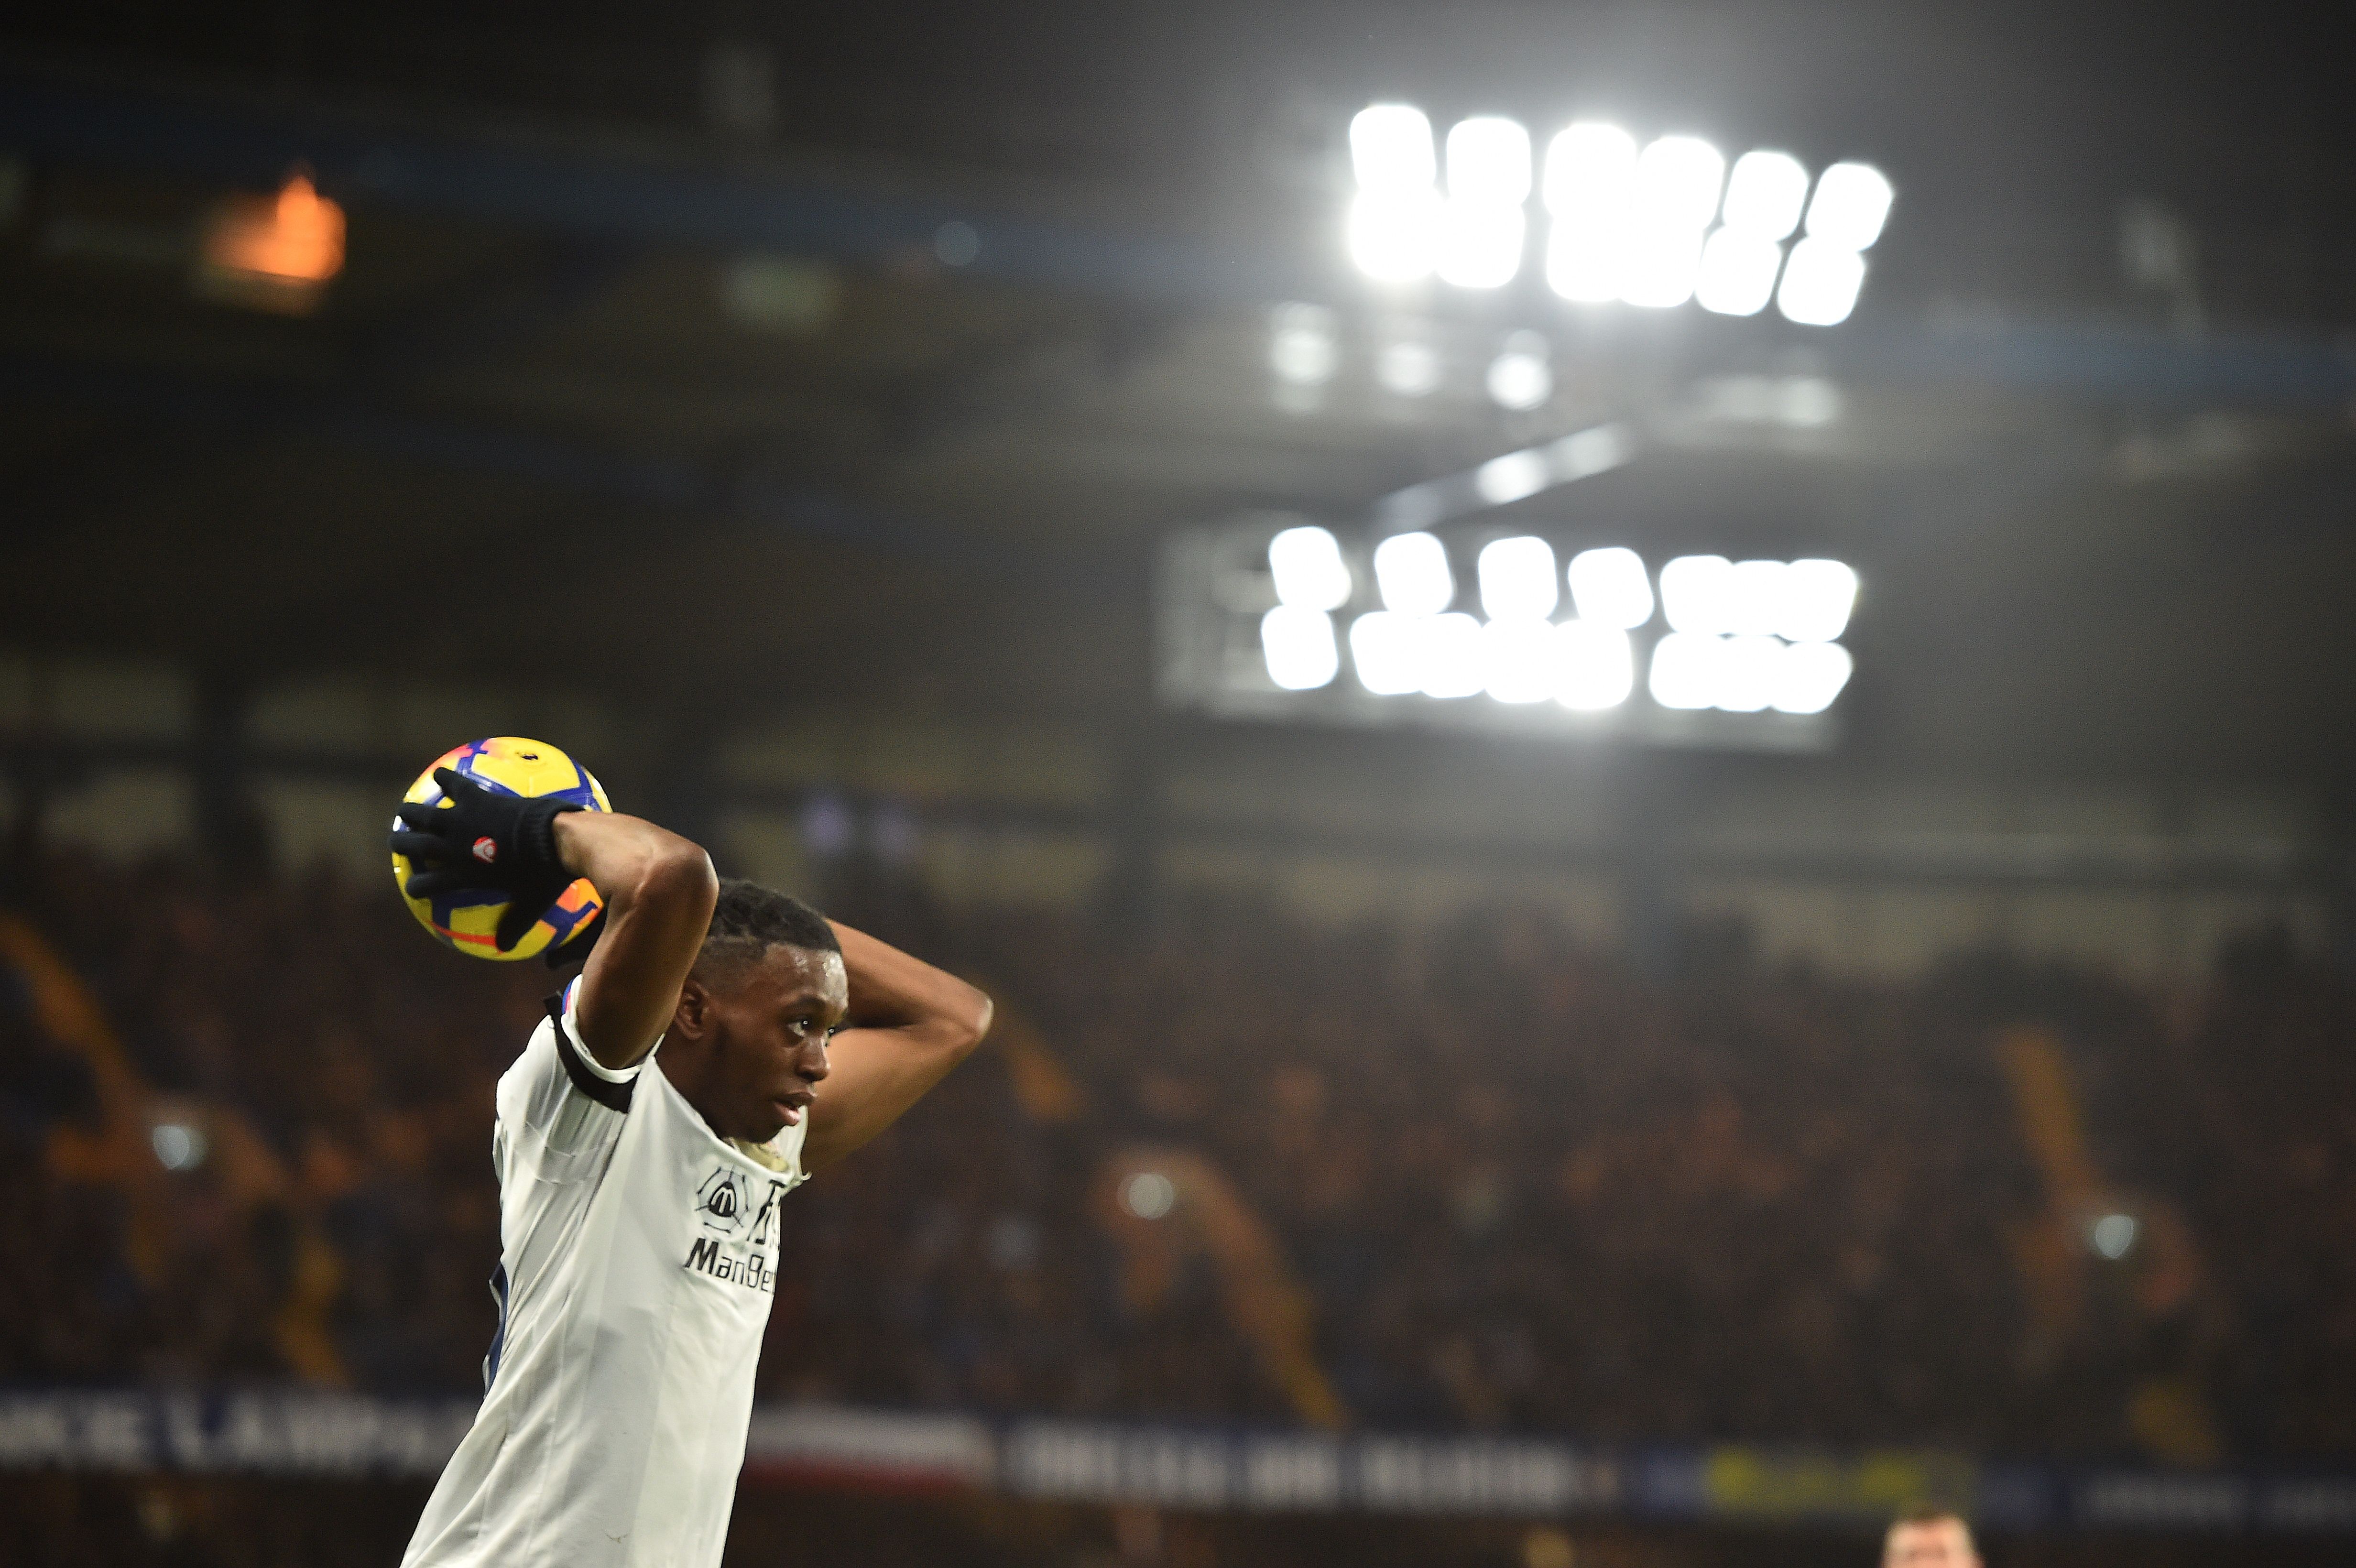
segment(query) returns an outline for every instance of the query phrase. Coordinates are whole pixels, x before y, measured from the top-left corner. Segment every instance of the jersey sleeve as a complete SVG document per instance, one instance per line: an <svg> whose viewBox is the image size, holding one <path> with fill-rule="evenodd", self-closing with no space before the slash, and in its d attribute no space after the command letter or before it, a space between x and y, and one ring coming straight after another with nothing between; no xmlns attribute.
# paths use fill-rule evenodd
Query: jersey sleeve
<svg viewBox="0 0 2356 1568"><path fill-rule="evenodd" d="M643 1056L629 1067L618 1070L606 1067L580 1045L575 1014L582 980L576 976L549 1005L557 1058L574 1091L615 1111L626 1111L637 1079L651 1055Z"/></svg>
<svg viewBox="0 0 2356 1568"><path fill-rule="evenodd" d="M611 1140L628 1113L644 1061L620 1071L603 1066L580 1045L574 1018L578 979L547 1002L547 1016L501 1083L500 1115L503 1135L512 1124L518 1148L533 1147L541 1154L539 1175L550 1176L555 1168L544 1157L580 1153Z"/></svg>

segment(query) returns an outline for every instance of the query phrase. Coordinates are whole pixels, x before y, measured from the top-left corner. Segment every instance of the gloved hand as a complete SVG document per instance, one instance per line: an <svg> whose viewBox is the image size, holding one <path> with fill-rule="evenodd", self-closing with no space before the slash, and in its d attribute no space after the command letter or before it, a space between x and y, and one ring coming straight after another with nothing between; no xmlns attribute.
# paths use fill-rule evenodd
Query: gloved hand
<svg viewBox="0 0 2356 1568"><path fill-rule="evenodd" d="M460 890L487 889L507 892L509 903L494 935L498 951L510 952L576 877L561 864L552 827L556 815L583 808L553 799L519 796L489 789L447 767L434 773L448 805L403 804L396 815L407 827L391 832L389 846L416 867L403 890L413 899Z"/></svg>

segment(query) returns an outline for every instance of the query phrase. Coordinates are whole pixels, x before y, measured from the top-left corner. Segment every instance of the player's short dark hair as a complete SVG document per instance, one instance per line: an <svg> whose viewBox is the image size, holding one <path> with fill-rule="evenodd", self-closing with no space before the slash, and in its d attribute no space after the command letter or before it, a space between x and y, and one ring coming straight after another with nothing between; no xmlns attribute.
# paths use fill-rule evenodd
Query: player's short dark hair
<svg viewBox="0 0 2356 1568"><path fill-rule="evenodd" d="M823 913L801 901L746 880L722 879L707 935L694 970L708 980L734 974L771 947L783 945L818 952L841 952L841 943Z"/></svg>

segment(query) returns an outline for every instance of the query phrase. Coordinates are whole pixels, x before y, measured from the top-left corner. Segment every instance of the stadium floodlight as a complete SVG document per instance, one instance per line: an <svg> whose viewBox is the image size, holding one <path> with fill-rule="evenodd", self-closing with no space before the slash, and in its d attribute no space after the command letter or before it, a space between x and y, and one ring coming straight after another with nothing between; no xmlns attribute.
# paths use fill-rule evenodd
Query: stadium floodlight
<svg viewBox="0 0 2356 1568"><path fill-rule="evenodd" d="M1555 696L1561 686L1557 656L1559 651L1553 626L1542 619L1492 620L1482 630L1484 691L1494 700L1514 706L1542 702Z"/></svg>
<svg viewBox="0 0 2356 1568"><path fill-rule="evenodd" d="M1775 240L1747 229L1727 226L1711 234L1702 251L1693 291L1699 304L1714 313L1740 317L1757 314L1773 295L1776 277L1783 257Z"/></svg>
<svg viewBox="0 0 2356 1568"><path fill-rule="evenodd" d="M1437 191L1427 187L1419 190L1370 190L1359 192L1351 204L1346 229L1346 245L1353 262L1370 278L1386 283L1413 283L1430 276L1436 265L1443 208Z"/></svg>
<svg viewBox="0 0 2356 1568"><path fill-rule="evenodd" d="M1802 715L1819 713L1826 709L1846 686L1853 670L1853 660L1846 647L1831 642L1803 642L1786 646L1779 658L1772 688L1772 705L1781 713Z"/></svg>
<svg viewBox="0 0 2356 1568"><path fill-rule="evenodd" d="M1554 625L1556 683L1554 694L1560 706L1578 711L1598 711L1616 707L1626 700L1633 688L1634 664L1631 642L1625 631L1580 619Z"/></svg>
<svg viewBox="0 0 2356 1568"><path fill-rule="evenodd" d="M1426 632L1431 624L1430 617L1404 614L1394 611L1376 611L1358 616L1351 625L1349 638L1353 666L1360 684L1374 696L1398 696L1420 691L1424 677Z"/></svg>
<svg viewBox="0 0 2356 1568"><path fill-rule="evenodd" d="M1882 231L1894 195L1889 180L1877 169L1862 163L1846 162L1830 165L1818 179L1816 192L1807 209L1807 237L1856 253L1869 249Z"/></svg>
<svg viewBox="0 0 2356 1568"><path fill-rule="evenodd" d="M1293 386L1320 387L1333 378L1338 358L1332 311L1321 306L1287 303L1271 313L1269 368L1279 380Z"/></svg>
<svg viewBox="0 0 2356 1568"><path fill-rule="evenodd" d="M1377 383L1384 390L1405 398L1422 398L1436 389L1440 378L1440 355L1428 344L1415 341L1394 341L1384 346L1376 355L1376 372Z"/></svg>
<svg viewBox="0 0 2356 1568"><path fill-rule="evenodd" d="M1475 562L1482 608L1494 623L1513 620L1546 620L1558 607L1560 592L1553 548L1545 540L1529 535L1494 540L1483 548Z"/></svg>
<svg viewBox="0 0 2356 1568"><path fill-rule="evenodd" d="M1550 137L1535 183L1548 223L1542 260L1547 286L1566 301L1667 309L1694 299L1717 315L1752 316L1775 299L1791 321L1833 325L1853 311L1866 270L1859 258L1882 233L1894 197L1888 177L1866 163L1836 163L1816 177L1788 152L1753 148L1730 164L1718 147L1697 135L1666 134L1641 145L1624 128L1599 121L1579 121ZM1377 281L1406 283L1433 276L1467 290L1498 289L1517 276L1530 240L1525 207L1535 181L1531 137L1523 124L1500 115L1474 115L1450 128L1439 157L1430 118L1409 104L1372 104L1351 120L1350 146L1358 188L1347 222L1348 251L1360 269ZM1804 230L1806 237L1787 259L1786 242Z"/></svg>
<svg viewBox="0 0 2356 1568"><path fill-rule="evenodd" d="M1267 671L1272 683L1286 690L1306 690L1321 688L1332 682L1339 669L1339 655L1330 616L1322 611L1281 603L1267 612L1261 620L1261 642Z"/></svg>
<svg viewBox="0 0 2356 1568"><path fill-rule="evenodd" d="M1437 537L1427 532L1410 532L1386 539L1376 547L1373 561L1377 586L1386 609L1407 615L1435 615L1447 609L1456 592L1444 545Z"/></svg>
<svg viewBox="0 0 2356 1568"><path fill-rule="evenodd" d="M1481 464L1473 473L1474 490L1481 499L1494 506L1504 506L1538 493L1552 484L1552 473L1546 450L1534 448L1505 453Z"/></svg>
<svg viewBox="0 0 2356 1568"><path fill-rule="evenodd" d="M1672 308L1693 296L1700 262L1704 230L1716 212L1725 168L1723 156L1707 142L1688 136L1665 136L1647 145L1636 162L1627 234L1623 241L1618 294L1624 303L1649 308Z"/></svg>
<svg viewBox="0 0 2356 1568"><path fill-rule="evenodd" d="M1350 144L1358 192L1350 208L1346 229L1347 248L1354 262L1371 278L1387 283L1414 283L1430 275L1438 262L1438 240L1443 230L1431 126L1421 110L1404 104L1377 104L1362 111L1351 121Z"/></svg>
<svg viewBox="0 0 2356 1568"><path fill-rule="evenodd" d="M1704 709L1715 705L1719 693L1720 667L1725 646L1723 638L1701 633L1674 632L1659 640L1654 649L1648 684L1653 699L1662 707L1678 709Z"/></svg>
<svg viewBox="0 0 2356 1568"><path fill-rule="evenodd" d="M1620 127L1597 121L1573 123L1552 137L1547 148L1542 191L1544 204L1550 216L1598 229L1614 227L1622 220L1633 185L1639 150L1633 138Z"/></svg>
<svg viewBox="0 0 2356 1568"><path fill-rule="evenodd" d="M1783 621L1786 605L1787 564L1780 560L1755 560L1738 562L1732 570L1728 603L1728 624L1722 629L1744 635L1773 635Z"/></svg>
<svg viewBox="0 0 2356 1568"><path fill-rule="evenodd" d="M1468 698L1484 689L1487 678L1482 624L1469 613L1450 613L1430 617L1420 630L1423 659L1421 691L1438 699Z"/></svg>
<svg viewBox="0 0 2356 1568"><path fill-rule="evenodd" d="M1443 282L1466 289L1493 289L1508 283L1519 271L1526 245L1526 219L1521 207L1478 199L1451 197L1443 209L1436 250L1436 270Z"/></svg>
<svg viewBox="0 0 2356 1568"><path fill-rule="evenodd" d="M1810 745L1818 730L1773 714L1808 718L1830 709L1853 677L1852 655L1840 645L1860 590L1857 571L1831 558L1731 560L1722 555L1678 555L1652 573L1638 550L1615 544L1564 553L1553 539L1528 533L1466 539L1462 577L1440 535L1424 529L1358 540L1346 531L1293 517L1279 528L1239 517L1218 535L1226 543L1201 587L1210 595L1193 659L1244 712L1270 713L1272 689L1303 693L1331 688L1347 673L1356 683L1335 698L1301 701L1301 714L1340 722L1483 723L1504 722L1483 703L1440 711L1373 700L1419 694L1452 702L1484 693L1500 704L1553 712L1594 713L1621 707L1645 683L1658 709L1758 716L1746 720L1636 719L1637 733L1669 743ZM1238 612L1257 624L1260 657L1237 663ZM1263 549L1268 578L1256 574L1248 547ZM1506 457L1548 460L1550 443ZM1637 639L1658 617L1665 621L1657 638ZM1360 608L1370 586L1380 606Z"/></svg>
<svg viewBox="0 0 2356 1568"><path fill-rule="evenodd" d="M1281 530L1269 541L1269 557L1277 596L1283 605L1323 612L1337 610L1349 600L1353 587L1351 573L1333 534L1320 526L1299 526Z"/></svg>
<svg viewBox="0 0 2356 1568"><path fill-rule="evenodd" d="M1790 320L1803 325L1837 325L1852 313L1867 270L1865 261L1858 252L1810 236L1794 245L1776 297L1780 311Z"/></svg>
<svg viewBox="0 0 2356 1568"><path fill-rule="evenodd" d="M1494 116L1479 116L1461 121L1450 130L1446 143L1448 192L1453 199L1521 208L1531 189L1531 147L1527 131L1514 120Z"/></svg>
<svg viewBox="0 0 2356 1568"><path fill-rule="evenodd" d="M1772 631L1794 643L1832 643L1846 630L1859 586L1857 572L1844 562L1822 559L1805 559L1791 562L1783 578L1782 612Z"/></svg>
<svg viewBox="0 0 2356 1568"><path fill-rule="evenodd" d="M1733 565L1723 555L1677 557L1665 564L1660 572L1660 593L1664 613L1674 631L1704 635L1722 634L1733 630Z"/></svg>
<svg viewBox="0 0 2356 1568"><path fill-rule="evenodd" d="M1576 123L1557 134L1548 144L1543 179L1543 201L1553 220L1547 246L1547 276L1549 286L1563 298L1580 303L1603 303L1617 296L1638 155L1636 142L1623 130L1605 123Z"/></svg>
<svg viewBox="0 0 2356 1568"><path fill-rule="evenodd" d="M1712 706L1729 712L1758 712L1769 707L1776 694L1786 648L1777 638L1762 635L1737 635L1722 641Z"/></svg>
<svg viewBox="0 0 2356 1568"><path fill-rule="evenodd" d="M1716 216L1727 165L1717 147L1697 137L1672 135L1655 139L1638 156L1633 173L1632 215L1640 227L1700 230Z"/></svg>
<svg viewBox="0 0 2356 1568"><path fill-rule="evenodd" d="M1555 219L1547 241L1546 275L1548 285L1558 296L1576 304L1602 304L1617 297L1623 264L1623 236L1620 231L1585 229L1567 219Z"/></svg>
<svg viewBox="0 0 2356 1568"><path fill-rule="evenodd" d="M1722 208L1724 225L1772 243L1788 238L1799 225L1809 185L1808 172L1795 158L1779 151L1753 150L1737 159L1729 176Z"/></svg>
<svg viewBox="0 0 2356 1568"><path fill-rule="evenodd" d="M1549 361L1551 348L1545 338L1535 333L1524 331L1512 334L1489 367L1484 379L1488 394L1500 406L1513 411L1526 411L1541 406L1553 395L1554 379Z"/></svg>
<svg viewBox="0 0 2356 1568"><path fill-rule="evenodd" d="M1884 226L1894 193L1887 178L1869 165L1843 162L1826 169L1806 208L1806 237L1794 247L1776 296L1779 308L1787 318L1804 325L1831 325L1847 319L1855 307L1867 269L1861 252L1875 243Z"/></svg>
<svg viewBox="0 0 2356 1568"><path fill-rule="evenodd" d="M1655 598L1643 560L1633 550L1621 546L1582 550L1569 560L1566 575L1580 621L1592 626L1626 631L1644 624L1654 613Z"/></svg>
<svg viewBox="0 0 2356 1568"><path fill-rule="evenodd" d="M1698 277L1703 243L1699 230L1647 228L1632 236L1622 258L1618 297L1626 304L1646 308L1672 308L1693 297Z"/></svg>
<svg viewBox="0 0 2356 1568"><path fill-rule="evenodd" d="M1352 163L1358 188L1364 192L1415 193L1431 188L1436 184L1437 171L1430 123L1422 111L1408 104L1373 104L1354 116L1348 132Z"/></svg>

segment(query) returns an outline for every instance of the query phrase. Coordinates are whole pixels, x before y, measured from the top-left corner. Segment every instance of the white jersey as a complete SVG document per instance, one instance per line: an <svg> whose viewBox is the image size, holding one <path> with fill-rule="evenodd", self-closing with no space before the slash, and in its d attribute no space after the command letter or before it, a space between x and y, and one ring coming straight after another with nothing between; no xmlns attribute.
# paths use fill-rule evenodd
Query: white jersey
<svg viewBox="0 0 2356 1568"><path fill-rule="evenodd" d="M486 1395L470 1429L444 1471L402 1560L403 1568L703 1568L719 1563L745 1444L758 1354L775 1289L780 1198L804 1179L799 1157L807 1120L753 1151L718 1137L648 1057L635 1069L613 1072L580 1050L572 1025L576 979L498 1084L494 1154L501 1191L500 1325L485 1364Z"/></svg>

